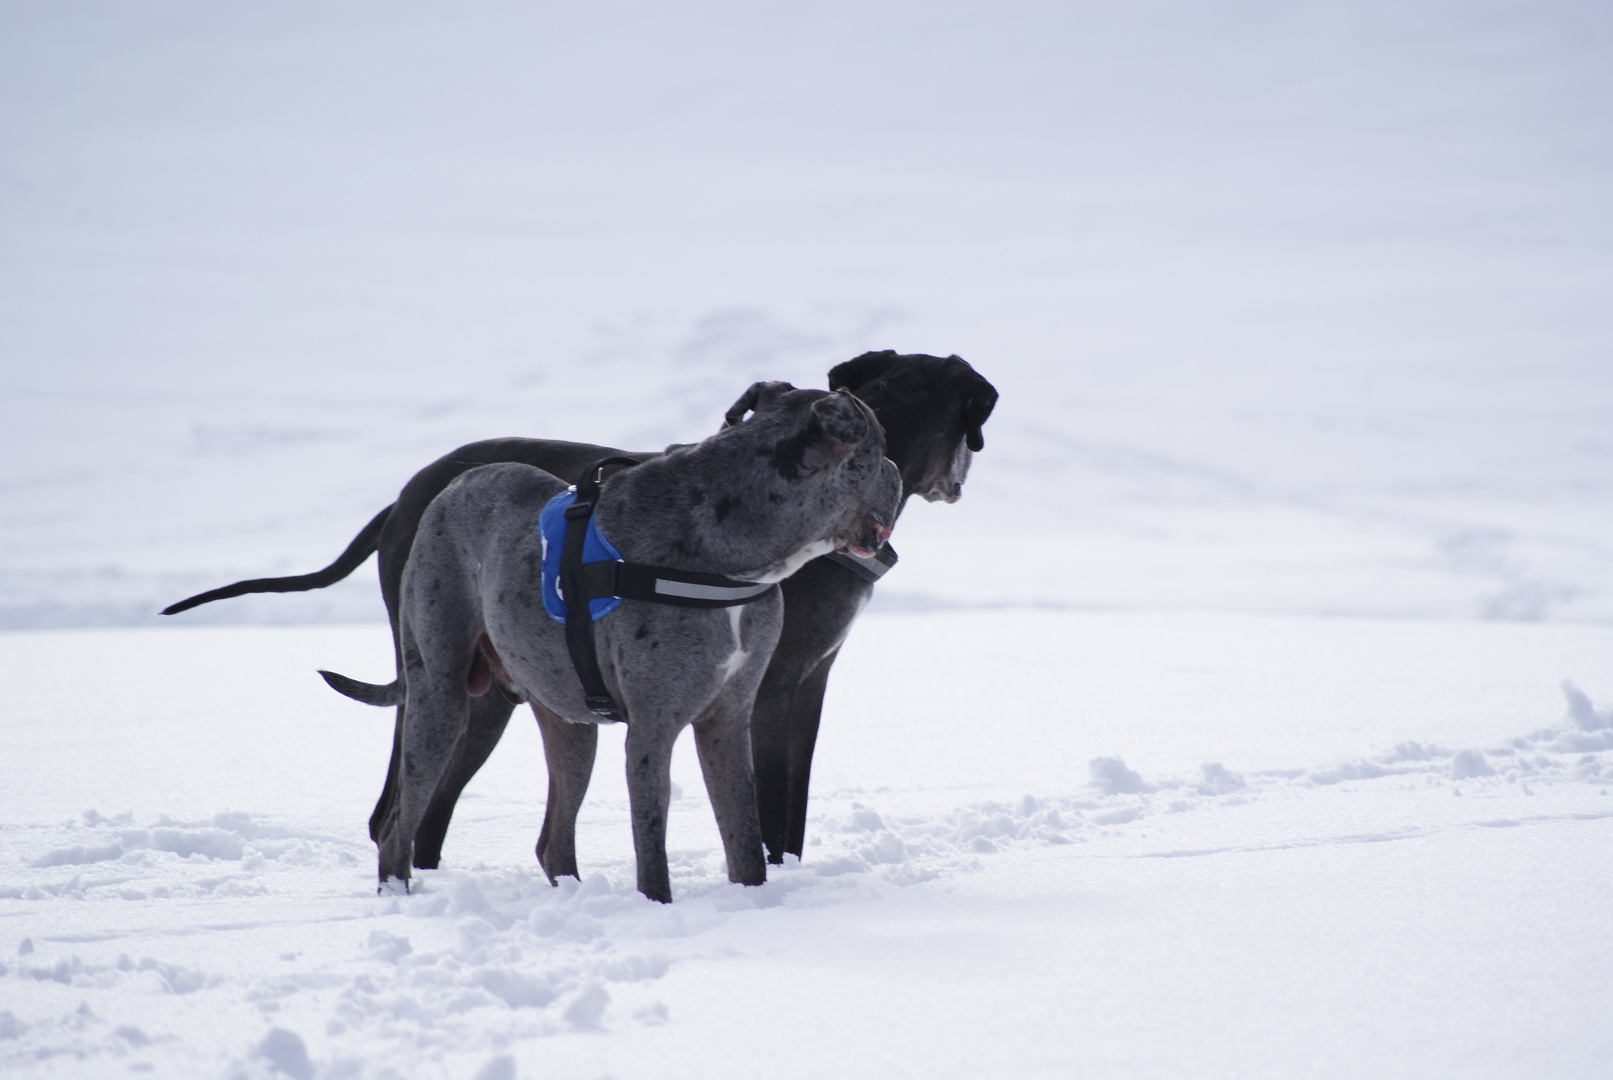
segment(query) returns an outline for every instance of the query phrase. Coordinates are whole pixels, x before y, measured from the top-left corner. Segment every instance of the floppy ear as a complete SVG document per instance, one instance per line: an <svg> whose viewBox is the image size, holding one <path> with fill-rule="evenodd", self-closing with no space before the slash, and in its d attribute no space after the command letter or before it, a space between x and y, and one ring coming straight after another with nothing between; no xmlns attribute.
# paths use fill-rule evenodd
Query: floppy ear
<svg viewBox="0 0 1613 1080"><path fill-rule="evenodd" d="M767 407L779 397L796 389L791 383L780 381L760 381L752 384L727 411L724 418L723 428L735 426L743 421L747 412L758 411Z"/></svg>
<svg viewBox="0 0 1613 1080"><path fill-rule="evenodd" d="M830 456L837 459L849 446L867 438L870 433L870 421L864 410L847 391L839 390L826 395L812 404L808 430L830 443Z"/></svg>
<svg viewBox="0 0 1613 1080"><path fill-rule="evenodd" d="M829 370L828 385L830 390L853 390L866 385L887 373L900 358L894 350L867 352L851 360L842 363Z"/></svg>
<svg viewBox="0 0 1613 1080"><path fill-rule="evenodd" d="M967 397L964 402L964 416L967 445L972 452L980 452L984 446L982 427L991 414L998 399L998 391L987 381L969 368L970 383ZM951 357L965 364L959 357Z"/></svg>

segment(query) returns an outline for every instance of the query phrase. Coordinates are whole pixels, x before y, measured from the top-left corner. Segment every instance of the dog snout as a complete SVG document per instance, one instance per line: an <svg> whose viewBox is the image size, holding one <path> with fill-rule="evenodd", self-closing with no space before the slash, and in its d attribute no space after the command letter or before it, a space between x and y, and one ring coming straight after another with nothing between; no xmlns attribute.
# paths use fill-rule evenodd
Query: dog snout
<svg viewBox="0 0 1613 1080"><path fill-rule="evenodd" d="M845 541L846 547L859 557L868 558L876 554L889 538L891 532L886 515L876 510L869 510L852 529L852 537Z"/></svg>
<svg viewBox="0 0 1613 1080"><path fill-rule="evenodd" d="M889 538L896 515L899 511L902 487L900 474L895 465L887 458L881 460L878 476L871 487L864 490L864 500L861 507L847 523L850 537L846 545L856 554L863 557L872 557Z"/></svg>

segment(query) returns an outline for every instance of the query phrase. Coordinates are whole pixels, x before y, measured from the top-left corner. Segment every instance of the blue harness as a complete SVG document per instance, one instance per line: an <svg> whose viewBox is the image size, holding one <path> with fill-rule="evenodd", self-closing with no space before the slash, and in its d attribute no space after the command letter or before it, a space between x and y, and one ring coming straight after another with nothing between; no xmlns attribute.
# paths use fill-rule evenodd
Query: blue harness
<svg viewBox="0 0 1613 1080"><path fill-rule="evenodd" d="M564 624L567 620L567 608L560 585L561 561L568 523L563 512L576 501L576 488L570 488L547 502L540 514L539 525L542 549L541 589L545 610L554 621ZM582 560L585 565L597 563L623 561L620 552L600 533L596 520L589 515L582 551ZM622 597L608 595L590 598L588 605L592 620L596 621L616 610L622 604Z"/></svg>

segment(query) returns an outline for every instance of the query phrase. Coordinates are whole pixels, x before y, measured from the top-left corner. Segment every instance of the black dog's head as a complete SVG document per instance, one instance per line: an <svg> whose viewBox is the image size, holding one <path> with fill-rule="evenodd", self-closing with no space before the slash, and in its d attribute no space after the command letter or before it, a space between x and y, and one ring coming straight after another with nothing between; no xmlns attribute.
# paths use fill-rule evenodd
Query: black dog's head
<svg viewBox="0 0 1613 1080"><path fill-rule="evenodd" d="M917 495L929 501L955 502L961 495L972 453L983 449L983 426L999 398L996 389L961 358L899 353L888 351L869 352L834 367L828 375L831 390L847 389L873 409L886 434L886 454L901 471L905 496Z"/></svg>

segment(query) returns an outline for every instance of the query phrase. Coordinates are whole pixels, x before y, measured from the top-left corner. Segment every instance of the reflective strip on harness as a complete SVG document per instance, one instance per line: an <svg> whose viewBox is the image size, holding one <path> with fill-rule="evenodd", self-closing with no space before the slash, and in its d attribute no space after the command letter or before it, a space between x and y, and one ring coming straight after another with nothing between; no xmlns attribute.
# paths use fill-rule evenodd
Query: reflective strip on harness
<svg viewBox="0 0 1613 1080"><path fill-rule="evenodd" d="M772 587L772 583L753 583L745 585L735 585L721 586L674 580L658 576L653 589L657 595L723 603L738 603L758 597Z"/></svg>

